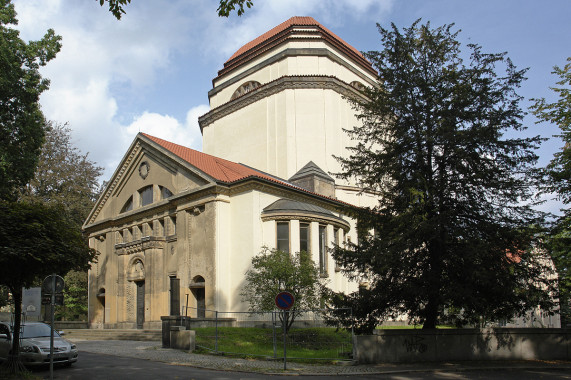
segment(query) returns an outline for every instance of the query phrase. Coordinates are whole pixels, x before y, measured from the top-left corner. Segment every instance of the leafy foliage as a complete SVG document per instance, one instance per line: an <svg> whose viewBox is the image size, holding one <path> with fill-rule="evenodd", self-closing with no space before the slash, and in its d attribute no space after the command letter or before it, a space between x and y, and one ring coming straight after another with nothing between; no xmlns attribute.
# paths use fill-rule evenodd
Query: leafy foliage
<svg viewBox="0 0 571 380"><path fill-rule="evenodd" d="M295 302L286 321L286 327L288 331L301 310L306 310L318 308L320 304L323 282L319 274L319 270L311 258L310 254L304 251L298 253L294 255L278 250L270 250L265 246L261 252L252 258L252 268L246 272L246 284L241 292L242 300L249 303L249 311L253 313L260 311L272 311L276 309L275 302L276 295L283 291L288 291L294 296Z"/></svg>
<svg viewBox="0 0 571 380"><path fill-rule="evenodd" d="M228 17L233 11L237 9L237 15L239 16L243 15L245 11L244 6L250 9L253 5L253 0L220 0L219 6L217 10L219 16L224 17ZM99 0L101 7L107 2L109 6L109 10L119 21L124 13L126 14L124 7L125 6L131 3L131 0Z"/></svg>
<svg viewBox="0 0 571 380"><path fill-rule="evenodd" d="M217 10L219 16L228 17L232 11L234 11L238 6L237 15L239 16L243 15L245 11L244 6L245 4L247 8L251 8L253 5L253 0L220 0L219 6Z"/></svg>
<svg viewBox="0 0 571 380"><path fill-rule="evenodd" d="M107 2L109 6L109 11L115 16L117 20L120 20L123 14L127 14L126 13L123 7L131 3L131 0L99 0L101 6L102 6Z"/></svg>
<svg viewBox="0 0 571 380"><path fill-rule="evenodd" d="M10 0L0 0L0 86L0 199L15 199L14 190L28 182L33 175L44 136L43 126L45 122L38 101L42 92L48 89L49 81L40 75L39 68L55 57L61 46L60 42L61 38L50 29L41 40L26 43L19 36L19 31L8 26L17 24L16 13Z"/></svg>
<svg viewBox="0 0 571 380"><path fill-rule="evenodd" d="M549 259L533 246L534 225L541 225L540 215L531 208L538 175L535 150L541 142L540 138L505 137L509 130L512 136L525 129L521 123L523 112L519 105L521 98L515 91L524 79L525 70L518 70L504 54L485 54L479 45L468 44L470 54L466 64L452 24L433 29L417 20L411 27L400 30L394 25L388 30L378 26L384 50L365 54L380 74L377 86L363 90L368 100L352 100L362 125L347 131L355 143L349 158L338 158L343 170L337 177L356 181L363 187L379 194L379 205L370 209L353 209L349 211L358 219L360 229L374 230L377 234L363 234L357 244L352 244L346 249L339 248L332 254L350 278L368 281L369 287L345 297L334 298L334 306L353 306L358 326L369 333L380 320L405 314L416 324L423 324L424 328L435 328L439 319L450 318L457 324L476 323L482 320L510 319L539 304L548 311L552 306Z"/></svg>
<svg viewBox="0 0 571 380"><path fill-rule="evenodd" d="M64 277L65 284L64 295L64 302L63 306L56 306L55 311L55 318L58 320L86 320L88 311L88 275L86 271L81 271L71 270Z"/></svg>
<svg viewBox="0 0 571 380"><path fill-rule="evenodd" d="M18 338L21 312L22 287L31 287L35 281L53 273L67 273L70 269L81 270L87 270L90 264L95 258L95 251L89 248L77 225L67 217L65 210L59 205L48 205L41 203L13 202L0 201L0 239L2 243L0 254L0 285L6 285L13 295L15 312L13 348L14 356L11 361L18 362L19 342Z"/></svg>
<svg viewBox="0 0 571 380"><path fill-rule="evenodd" d="M562 138L564 145L560 151L556 153L546 169L548 179L546 190L557 194L558 198L566 205L571 204L571 57L567 58L568 63L562 68L555 66L552 73L559 77L556 87L550 87L558 96L557 102L549 103L543 98L537 99L531 108L533 113L540 121L549 122L557 125L561 131L560 137ZM561 307L562 326L571 322L571 209L567 208L562 210L563 214L556 222L551 230L546 242L558 272Z"/></svg>
<svg viewBox="0 0 571 380"><path fill-rule="evenodd" d="M45 203L60 203L78 227L82 225L98 197L100 190L97 180L102 173L102 169L88 159L88 154L83 154L72 144L70 130L67 125L48 123L45 128L45 142L42 147L34 176L25 187L21 188L20 199L31 201L39 201Z"/></svg>

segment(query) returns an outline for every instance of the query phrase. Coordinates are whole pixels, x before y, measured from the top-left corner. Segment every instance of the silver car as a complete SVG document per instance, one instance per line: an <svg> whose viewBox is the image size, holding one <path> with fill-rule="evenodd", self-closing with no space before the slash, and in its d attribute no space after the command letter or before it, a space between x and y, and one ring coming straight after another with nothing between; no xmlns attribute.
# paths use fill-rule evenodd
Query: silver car
<svg viewBox="0 0 571 380"><path fill-rule="evenodd" d="M37 322L29 323L22 324L22 330L20 348L20 358L25 365L42 365L49 364L50 360L50 337L51 329L49 325ZM57 331L54 331L54 363L60 363L70 365L78 360L78 353L76 345L61 337ZM13 327L7 322L0 322L0 360L6 360L12 348Z"/></svg>

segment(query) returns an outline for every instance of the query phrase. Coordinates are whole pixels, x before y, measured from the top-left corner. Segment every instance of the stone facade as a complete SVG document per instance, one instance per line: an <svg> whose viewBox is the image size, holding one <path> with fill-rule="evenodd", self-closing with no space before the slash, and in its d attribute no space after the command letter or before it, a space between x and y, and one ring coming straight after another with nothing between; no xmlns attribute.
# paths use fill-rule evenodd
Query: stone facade
<svg viewBox="0 0 571 380"><path fill-rule="evenodd" d="M325 248L356 238L355 222L341 212L345 201L357 205L372 204L375 195L357 195L359 189L349 183L336 183L327 173L340 169L332 155L344 155L349 141L341 129L351 127L357 121L345 96L360 96L359 86L375 84L375 72L362 55L313 19L296 17L289 20L243 47L227 62L214 80L209 96L211 111L199 118L205 154L144 134L136 137L84 225L90 245L100 253L89 274L89 324L91 328L161 328L161 316L186 314L192 317L213 317L213 311L245 311L248 307L239 296L252 257L264 246L277 247L278 227L286 225L287 249L297 253L305 245L329 279L329 285L336 291L352 291L358 286L342 276ZM291 209L281 209L275 205L290 205Z"/></svg>

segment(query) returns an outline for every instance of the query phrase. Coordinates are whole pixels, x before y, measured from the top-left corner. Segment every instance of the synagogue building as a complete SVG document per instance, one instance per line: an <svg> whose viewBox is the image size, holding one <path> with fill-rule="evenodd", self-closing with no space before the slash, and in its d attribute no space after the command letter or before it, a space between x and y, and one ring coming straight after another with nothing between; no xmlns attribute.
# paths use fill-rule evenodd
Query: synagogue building
<svg viewBox="0 0 571 380"><path fill-rule="evenodd" d="M347 156L351 141L343 129L350 129L359 122L346 98L361 97L360 88L375 85L376 72L362 54L311 17L293 17L238 49L226 62L213 81L213 88L208 92L210 111L198 119L203 139L203 153L186 147L184 141L169 142L143 133L138 133L83 226L91 245L100 254L89 273L89 324L91 328L160 328L161 316L179 315L184 308L193 318L210 318L214 311L247 311L249 306L239 297L252 259L264 246L292 252L309 251L331 290L347 292L356 291L358 284L343 276L327 249L357 239L356 222L344 214L345 206L374 206L375 195L361 192L356 184L336 179L332 174L342 170L334 156Z"/></svg>

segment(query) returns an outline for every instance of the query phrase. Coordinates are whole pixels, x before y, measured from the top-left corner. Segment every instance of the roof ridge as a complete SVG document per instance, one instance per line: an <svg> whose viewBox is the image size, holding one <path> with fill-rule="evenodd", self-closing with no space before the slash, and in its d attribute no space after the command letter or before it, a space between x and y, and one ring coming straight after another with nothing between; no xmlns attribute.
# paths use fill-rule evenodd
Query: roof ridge
<svg viewBox="0 0 571 380"><path fill-rule="evenodd" d="M285 32L291 28L297 26L301 27L306 26L316 27L322 32L329 36L343 46L348 49L360 59L369 63L362 53L326 27L310 16L294 16L274 27L268 31L250 41L239 48L224 64L224 68L219 73L224 71L234 64L233 61L238 61L238 58L245 55L271 40L278 38Z"/></svg>

